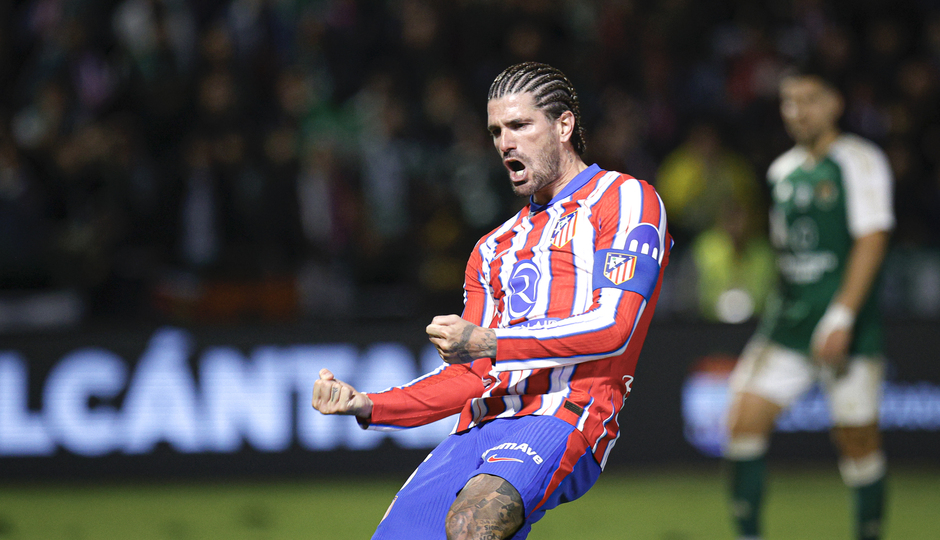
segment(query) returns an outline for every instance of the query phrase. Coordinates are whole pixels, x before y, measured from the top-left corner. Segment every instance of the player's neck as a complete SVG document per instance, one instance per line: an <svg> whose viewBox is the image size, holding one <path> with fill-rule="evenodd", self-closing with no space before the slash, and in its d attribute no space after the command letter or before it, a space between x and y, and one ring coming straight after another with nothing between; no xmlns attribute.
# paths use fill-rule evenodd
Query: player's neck
<svg viewBox="0 0 940 540"><path fill-rule="evenodd" d="M828 154L829 149L839 136L841 132L837 129L833 128L825 131L804 145L816 162L818 161Z"/></svg>
<svg viewBox="0 0 940 540"><path fill-rule="evenodd" d="M571 149L567 149L562 155L558 179L545 187L549 188L535 194L533 198L536 203L544 205L549 202L564 189L567 184L576 177L579 173L587 168L587 166L576 152Z"/></svg>

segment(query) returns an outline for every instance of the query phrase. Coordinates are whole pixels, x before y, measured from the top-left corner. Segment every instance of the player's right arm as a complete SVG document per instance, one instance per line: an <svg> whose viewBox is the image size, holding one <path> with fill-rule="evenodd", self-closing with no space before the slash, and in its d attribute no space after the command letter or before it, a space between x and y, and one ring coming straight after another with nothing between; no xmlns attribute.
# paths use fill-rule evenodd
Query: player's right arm
<svg viewBox="0 0 940 540"><path fill-rule="evenodd" d="M407 384L369 395L374 405L368 428L373 429L396 429L423 425L460 412L470 400L481 396L485 392L489 373L492 368L492 359L484 357L469 363L448 365L443 363L438 369ZM466 272L463 320L485 327L489 325L495 311L493 302L482 277L482 267L478 244L468 262Z"/></svg>
<svg viewBox="0 0 940 540"><path fill-rule="evenodd" d="M366 423L360 422L366 428L378 430L391 430L421 426L460 412L470 400L481 396L485 390L485 381L493 363L488 359L483 359L470 364L448 365L443 364L436 370L404 385L390 388L381 392L367 394L373 402L372 415Z"/></svg>
<svg viewBox="0 0 940 540"><path fill-rule="evenodd" d="M314 384L312 402L313 408L324 414L354 415L361 419L365 420L371 417L373 406L372 400L365 394L357 391L351 385L335 379L334 375L327 369L320 369L319 378Z"/></svg>
<svg viewBox="0 0 940 540"><path fill-rule="evenodd" d="M460 412L468 401L482 394L484 387L483 379L490 366L489 360L471 365L442 366L436 370L404 385L373 393L360 392L347 383L335 379L328 369L320 370L320 379L314 382L312 407L324 414L355 415L362 427L377 430L390 430L421 426Z"/></svg>

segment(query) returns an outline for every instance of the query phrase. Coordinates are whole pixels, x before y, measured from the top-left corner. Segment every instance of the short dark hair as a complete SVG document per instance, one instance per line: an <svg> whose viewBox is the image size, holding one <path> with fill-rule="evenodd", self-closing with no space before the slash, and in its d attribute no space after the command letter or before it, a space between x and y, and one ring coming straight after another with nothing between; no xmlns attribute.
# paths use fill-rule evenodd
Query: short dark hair
<svg viewBox="0 0 940 540"><path fill-rule="evenodd" d="M580 155L585 151L586 143L577 93L569 80L560 70L544 63L532 62L523 62L507 68L495 78L489 89L487 100L497 99L508 95L531 92L535 100L535 106L555 121L566 110L573 112L575 124L571 139L575 151Z"/></svg>
<svg viewBox="0 0 940 540"><path fill-rule="evenodd" d="M810 55L810 56L785 68L781 74L781 81L788 78L812 78L817 80L830 89L844 96L846 83L845 79L845 75L836 70L831 68L816 55Z"/></svg>

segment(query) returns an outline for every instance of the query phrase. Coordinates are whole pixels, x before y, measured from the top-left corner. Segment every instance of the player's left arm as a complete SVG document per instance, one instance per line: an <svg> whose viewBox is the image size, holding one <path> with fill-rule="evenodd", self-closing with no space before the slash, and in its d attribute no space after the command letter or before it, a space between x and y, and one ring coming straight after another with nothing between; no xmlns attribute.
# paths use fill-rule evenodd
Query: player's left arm
<svg viewBox="0 0 940 540"><path fill-rule="evenodd" d="M666 231L666 220L662 202L653 188L644 182L631 179L615 188L608 199L595 207L598 226L594 273L594 304L589 311L553 323L542 328L525 327L489 329L477 328L451 315L436 319L428 331L446 362L461 363L485 356L494 358L494 368L498 371L513 369L530 369L574 364L622 354L639 327L640 318L655 296L668 256L671 240ZM645 334L645 328L640 328L640 334Z"/></svg>
<svg viewBox="0 0 940 540"><path fill-rule="evenodd" d="M839 364L847 357L853 337L853 328L856 315L872 293L872 288L888 250L890 231L877 231L854 240L840 287L814 332L811 344L813 355L819 362L827 364Z"/></svg>
<svg viewBox="0 0 940 540"><path fill-rule="evenodd" d="M891 231L894 225L892 187L893 181L887 159L881 151L872 146L850 153L841 160L843 165L849 230L854 239L841 280L840 287L834 295L827 310L815 328L810 345L812 355L821 364L839 365L846 359L852 342L855 317L872 295L875 282L888 250Z"/></svg>

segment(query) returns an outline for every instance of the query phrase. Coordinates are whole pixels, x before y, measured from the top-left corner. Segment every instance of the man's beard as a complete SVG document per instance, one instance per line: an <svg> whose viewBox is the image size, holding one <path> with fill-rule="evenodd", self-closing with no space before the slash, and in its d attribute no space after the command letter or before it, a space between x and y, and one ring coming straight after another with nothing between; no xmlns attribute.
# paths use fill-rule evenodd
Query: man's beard
<svg viewBox="0 0 940 540"><path fill-rule="evenodd" d="M521 186L512 186L514 193L518 196L525 196L530 197L543 188L559 178L561 167L561 154L557 146L552 146L546 150L540 150L535 161L527 160L525 161L531 164L530 181Z"/></svg>

